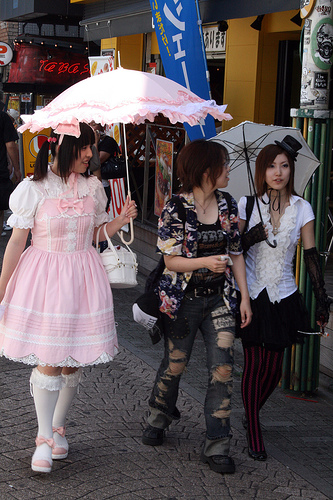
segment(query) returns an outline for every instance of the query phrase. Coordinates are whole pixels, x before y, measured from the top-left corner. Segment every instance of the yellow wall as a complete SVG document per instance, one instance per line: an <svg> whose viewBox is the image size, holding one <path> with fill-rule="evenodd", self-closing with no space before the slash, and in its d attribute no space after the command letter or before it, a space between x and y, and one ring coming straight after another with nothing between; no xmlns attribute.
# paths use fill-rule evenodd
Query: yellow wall
<svg viewBox="0 0 333 500"><path fill-rule="evenodd" d="M228 104L227 111L233 116L233 120L228 122L223 122L223 129L230 128L247 119L253 119L255 106L254 97L256 93L256 89L258 58L258 48L260 32L249 28L249 24L253 21L247 18L246 19L232 20L228 21L229 26L226 39L227 43L226 50L225 75L224 96L224 103Z"/></svg>
<svg viewBox="0 0 333 500"><path fill-rule="evenodd" d="M301 28L289 21L298 11L288 11L288 12L266 15L263 20L261 31L256 31L250 26L256 17L231 20L228 22L225 75L224 94L224 103L228 104L227 110L233 117L233 121L223 122L223 131L247 120L271 125L274 121L279 40L296 40L300 38L300 32Z"/></svg>
<svg viewBox="0 0 333 500"><path fill-rule="evenodd" d="M140 70L142 69L143 51L143 34L136 35L126 36L116 38L106 39L101 40L101 49L115 48L115 67L117 68L119 66L118 55L118 51L120 54L120 62L122 67L127 69Z"/></svg>
<svg viewBox="0 0 333 500"><path fill-rule="evenodd" d="M160 54L159 48L158 46L158 42L155 30L153 33L152 31L151 44L151 54Z"/></svg>

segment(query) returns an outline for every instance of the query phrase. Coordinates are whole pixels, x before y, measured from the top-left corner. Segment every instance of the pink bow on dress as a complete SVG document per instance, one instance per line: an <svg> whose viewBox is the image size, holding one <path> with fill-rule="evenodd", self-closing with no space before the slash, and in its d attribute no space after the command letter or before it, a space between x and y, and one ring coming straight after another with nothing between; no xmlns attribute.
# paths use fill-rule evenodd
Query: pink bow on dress
<svg viewBox="0 0 333 500"><path fill-rule="evenodd" d="M82 215L84 210L83 201L78 198L77 185L78 174L74 173L71 173L68 180L69 186L70 186L68 190L64 192L61 196L71 193L70 192L73 187L74 194L74 198L60 198L57 205L60 212L63 213L67 211L68 209L72 208L78 215Z"/></svg>
<svg viewBox="0 0 333 500"><path fill-rule="evenodd" d="M78 215L82 215L82 214L84 210L83 201L79 199L74 200L73 198L67 199L68 198L63 198L58 200L58 208L61 213L65 213L68 209L72 208Z"/></svg>

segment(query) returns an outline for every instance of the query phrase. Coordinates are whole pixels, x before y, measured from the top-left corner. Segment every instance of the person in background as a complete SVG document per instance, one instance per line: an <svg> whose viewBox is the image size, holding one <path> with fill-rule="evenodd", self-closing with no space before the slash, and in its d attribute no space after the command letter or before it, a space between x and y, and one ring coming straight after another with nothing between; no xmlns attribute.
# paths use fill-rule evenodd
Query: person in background
<svg viewBox="0 0 333 500"><path fill-rule="evenodd" d="M119 151L119 147L116 141L111 137L105 134L105 127L100 124L93 121L94 122L89 123L94 130L96 139L95 145L99 153L100 162L102 167L104 162L106 162L111 156L115 156ZM108 211L111 199L111 190L110 185L108 180L102 179L102 183L104 187L107 196L107 200L106 211ZM94 173L101 179L100 174L97 169Z"/></svg>
<svg viewBox="0 0 333 500"><path fill-rule="evenodd" d="M15 129L19 126L20 122L19 120L20 116L19 112L16 109L10 108L7 111L7 113L10 117L14 126Z"/></svg>
<svg viewBox="0 0 333 500"><path fill-rule="evenodd" d="M14 187L13 183L10 178L9 163L8 158L12 167L15 181L17 184L21 179L21 174L19 166L19 153L18 146L16 142L18 139L18 135L13 125L11 117L5 111L0 111L0 219L1 237L7 234L2 231L4 226L4 211L9 208L9 197Z"/></svg>
<svg viewBox="0 0 333 500"><path fill-rule="evenodd" d="M318 325L326 326L329 316L329 304L325 289L314 237L314 215L311 205L295 193L294 186L295 163L301 144L291 136L286 136L283 141L268 145L262 149L256 160L255 179L256 191L264 225L260 221L258 208L255 202L248 224L248 231L244 233L247 218L246 211L247 199L243 196L239 202L239 215L243 250L247 252L246 257L247 280L253 314L251 324L240 330L237 335L242 339L244 355L244 367L242 379L242 394L245 411L243 426L247 429L248 453L254 460L265 461L267 458L259 418L259 412L276 387L281 377L284 349L298 341L302 341L302 336L299 331L311 331L308 314L296 284L293 272L293 260L299 238L302 239L305 263L311 279L317 303L316 318ZM276 240L276 247L269 246L265 240L268 236L269 241Z"/></svg>
<svg viewBox="0 0 333 500"><path fill-rule="evenodd" d="M240 314L243 328L251 322L250 301L246 283L245 268L238 225L238 211L236 201L227 193L218 191L227 187L229 171L227 149L220 144L212 141L196 140L184 147L177 156L177 174L182 186L179 194L167 202L162 212L159 223L157 248L164 256L165 267L158 289L164 336L164 357L158 370L149 403L148 425L143 433L142 442L147 445L155 446L163 444L165 430L173 420L179 420L180 413L176 406L180 379L187 366L198 329L202 332L207 352L208 382L204 411L206 422L206 438L200 459L214 471L220 473L235 473L235 464L229 453L231 435L230 418L233 383L233 349L236 305L236 293L233 278L234 274L241 292Z"/></svg>
<svg viewBox="0 0 333 500"><path fill-rule="evenodd" d="M110 237L137 215L136 203L127 198L120 215L110 222L105 211L106 197L102 184L95 176L88 174L89 162L92 156L91 148L95 141L94 132L89 125L80 123L80 138L53 134L41 147L36 160L33 178L27 178L17 186L10 199L11 215L7 222L14 228L6 248L0 279L0 302L4 311L0 324L0 354L14 361L36 366L32 371L30 382L36 410L38 425L36 447L31 464L32 470L48 474L52 468L52 461L67 458L69 447L65 434L66 416L77 391L82 374L82 367L94 365L111 361L118 351L118 347L112 295L109 282L101 260L93 244L98 227L105 224L107 233ZM24 251L30 228L32 235L32 244ZM48 164L50 146L54 163Z"/></svg>

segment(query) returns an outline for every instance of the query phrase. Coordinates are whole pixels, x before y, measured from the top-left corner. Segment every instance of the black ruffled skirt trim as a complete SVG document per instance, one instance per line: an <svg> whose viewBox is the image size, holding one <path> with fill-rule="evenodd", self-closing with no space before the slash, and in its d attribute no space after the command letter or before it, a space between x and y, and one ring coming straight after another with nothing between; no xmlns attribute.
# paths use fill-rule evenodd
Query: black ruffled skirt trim
<svg viewBox="0 0 333 500"><path fill-rule="evenodd" d="M302 343L304 337L299 331L312 332L309 314L305 306L302 296L298 290L290 296L283 299L278 303L271 303L268 296L266 289L264 289L255 300L251 300L251 304L253 315L251 324L247 327L242 329L236 327L236 336L240 338L245 342L263 344L261 343L269 344L278 348L285 348L297 342Z"/></svg>

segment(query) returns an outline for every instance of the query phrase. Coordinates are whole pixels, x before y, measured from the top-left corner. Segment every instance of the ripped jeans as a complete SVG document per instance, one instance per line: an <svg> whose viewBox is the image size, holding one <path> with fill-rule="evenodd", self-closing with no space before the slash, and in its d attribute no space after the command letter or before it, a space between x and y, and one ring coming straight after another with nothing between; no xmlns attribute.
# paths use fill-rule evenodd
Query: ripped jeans
<svg viewBox="0 0 333 500"><path fill-rule="evenodd" d="M201 297L195 297L194 292L188 292L184 298L175 321L164 315L163 320L165 349L164 357L158 370L149 403L150 411L148 422L151 426L163 429L167 427L173 419L180 419L180 414L176 406L181 376L189 362L196 334L199 328L203 336L207 353L207 365L209 377L204 409L206 424L206 437L204 450L205 456L220 455L228 455L231 436L230 422L231 400L233 385L233 365L234 319L225 305L222 296L218 294Z"/></svg>

